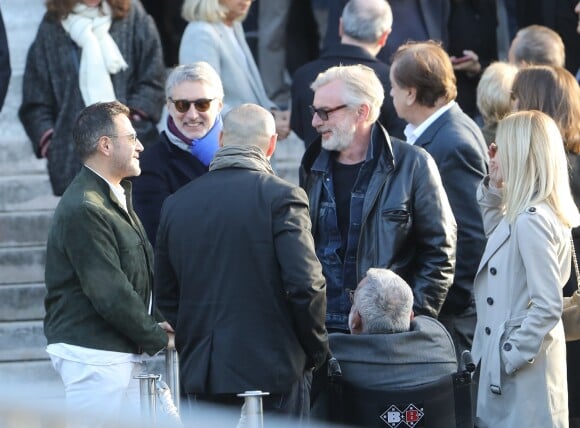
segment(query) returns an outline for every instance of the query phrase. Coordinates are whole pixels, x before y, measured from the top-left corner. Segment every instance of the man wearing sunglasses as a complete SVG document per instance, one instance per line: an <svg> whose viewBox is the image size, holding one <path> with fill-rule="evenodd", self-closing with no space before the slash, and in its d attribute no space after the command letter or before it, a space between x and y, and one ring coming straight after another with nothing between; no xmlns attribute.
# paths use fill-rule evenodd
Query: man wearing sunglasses
<svg viewBox="0 0 580 428"><path fill-rule="evenodd" d="M311 87L314 91L312 125L321 136L305 151L301 167L301 184L309 195L310 211L317 254L327 282L327 308L326 325L329 331L348 332L348 316L350 309L349 291L355 289L367 270L374 267L389 268L406 280L413 289L415 314L437 317L453 279L455 263L456 224L435 163L426 152L389 136L377 120L384 96L381 83L372 69L363 65L335 66L318 75Z"/></svg>
<svg viewBox="0 0 580 428"><path fill-rule="evenodd" d="M198 62L176 67L167 78L166 91L168 116L160 136L160 141L145 151L141 158L142 174L134 179L134 207L143 223L150 241L155 245L161 207L165 199L184 185L207 172L210 163L218 147L218 137L222 127L221 113L224 93L220 77L207 62Z"/></svg>

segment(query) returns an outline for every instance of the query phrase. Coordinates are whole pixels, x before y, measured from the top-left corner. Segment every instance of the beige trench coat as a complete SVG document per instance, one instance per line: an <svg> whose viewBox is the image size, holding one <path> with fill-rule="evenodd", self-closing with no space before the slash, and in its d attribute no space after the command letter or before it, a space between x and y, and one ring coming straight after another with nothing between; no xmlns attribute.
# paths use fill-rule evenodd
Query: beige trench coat
<svg viewBox="0 0 580 428"><path fill-rule="evenodd" d="M488 240L475 280L474 289L478 320L473 343L472 354L479 369L477 416L481 427L567 427L568 423L565 337L561 320L562 302L562 288L569 276L571 263L570 230L561 223L546 203L529 207L519 215L513 225L509 225L500 211L501 195L482 184L478 190L478 201L482 210L485 230Z"/></svg>

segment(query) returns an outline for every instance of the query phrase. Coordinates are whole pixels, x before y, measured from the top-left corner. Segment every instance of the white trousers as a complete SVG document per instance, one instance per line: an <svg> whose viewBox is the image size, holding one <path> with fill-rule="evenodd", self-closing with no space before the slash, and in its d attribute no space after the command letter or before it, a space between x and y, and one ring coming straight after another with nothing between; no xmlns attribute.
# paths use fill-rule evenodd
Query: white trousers
<svg viewBox="0 0 580 428"><path fill-rule="evenodd" d="M67 414L67 427L72 428L95 428L109 426L116 423L120 420L134 419L140 415L140 399L139 380L133 378L141 373L143 364L134 362L129 362L107 365L92 365L63 359L54 355L50 355L54 367L60 375L65 387Z"/></svg>

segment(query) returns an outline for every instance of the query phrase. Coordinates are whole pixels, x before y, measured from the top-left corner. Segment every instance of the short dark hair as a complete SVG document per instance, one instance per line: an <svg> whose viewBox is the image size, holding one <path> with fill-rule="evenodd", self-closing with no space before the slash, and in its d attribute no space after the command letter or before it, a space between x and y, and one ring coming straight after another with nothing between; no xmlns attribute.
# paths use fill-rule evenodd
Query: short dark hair
<svg viewBox="0 0 580 428"><path fill-rule="evenodd" d="M113 135L116 131L114 122L114 118L119 115L129 116L129 108L123 104L117 101L96 103L88 106L81 111L77 117L73 131L73 139L77 153L81 160L84 161L94 153L96 149L98 141L102 136Z"/></svg>
<svg viewBox="0 0 580 428"><path fill-rule="evenodd" d="M429 107L433 107L438 99L442 98L448 103L457 97L456 78L449 57L438 42L430 40L425 42L408 42L400 46L394 54L392 67L393 77L396 83L403 88L416 88L416 99L419 104Z"/></svg>

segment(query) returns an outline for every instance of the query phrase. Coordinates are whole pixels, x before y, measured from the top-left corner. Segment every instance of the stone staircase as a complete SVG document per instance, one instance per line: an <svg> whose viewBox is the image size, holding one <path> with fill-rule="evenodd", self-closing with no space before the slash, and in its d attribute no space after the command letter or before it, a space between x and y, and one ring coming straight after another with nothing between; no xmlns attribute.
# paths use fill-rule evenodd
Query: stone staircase
<svg viewBox="0 0 580 428"><path fill-rule="evenodd" d="M21 98L22 78L26 54L44 10L43 0L3 0L1 5L9 43L12 69L12 76L6 101L0 116L0 377L9 385L14 384L18 390L33 390L44 396L62 395L62 386L45 353L45 341L42 328L44 288L43 279L46 237L50 220L58 199L52 195L44 161L37 160L32 151L31 146L17 117L17 111Z"/></svg>
<svg viewBox="0 0 580 428"><path fill-rule="evenodd" d="M51 398L63 396L62 383L52 367L44 349L46 344L42 329L44 288L43 282L46 238L50 221L59 199L52 195L44 160L37 160L32 151L30 143L17 117L17 111L20 104L23 73L27 50L35 35L36 29L45 9L43 0L2 0L1 6L10 48L12 75L8 95L0 117L0 378L3 385L0 389L0 402L6 385L13 385L18 391ZM300 140L289 139L278 144L275 164L280 176L292 182L297 182L297 166L304 147ZM160 361L152 365L158 369Z"/></svg>

